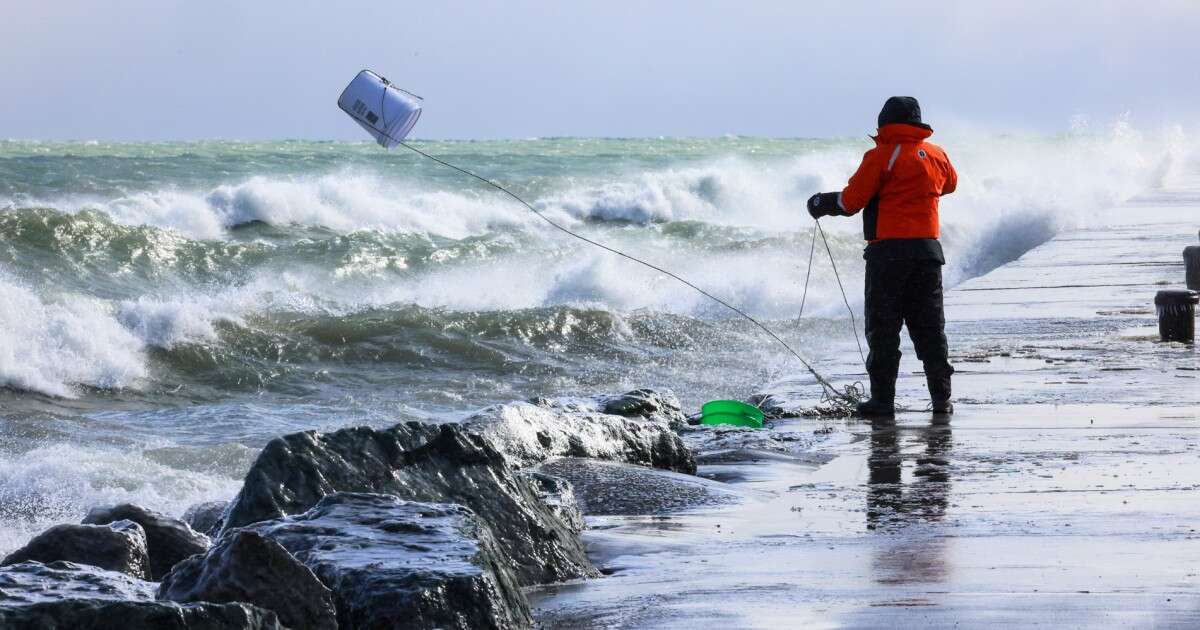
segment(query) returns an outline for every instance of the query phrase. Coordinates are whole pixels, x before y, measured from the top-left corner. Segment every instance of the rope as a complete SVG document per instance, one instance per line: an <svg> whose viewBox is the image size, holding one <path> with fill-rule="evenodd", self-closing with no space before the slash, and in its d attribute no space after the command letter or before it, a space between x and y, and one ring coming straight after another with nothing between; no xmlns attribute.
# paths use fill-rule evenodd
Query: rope
<svg viewBox="0 0 1200 630"><path fill-rule="evenodd" d="M852 330L864 368L866 368L866 361L858 334L856 319L853 310L850 305L833 257L831 249L823 229L818 219L814 219L815 226L813 232L813 238L810 247L810 252L802 296L802 300L796 322L798 326L803 314L811 277L813 258L818 230L824 243L837 282L852 323Z"/></svg>
<svg viewBox="0 0 1200 630"><path fill-rule="evenodd" d="M852 323L852 330L864 368L866 370L866 360L858 334L858 330L855 316L852 308L849 303L847 295L839 275L833 255L822 226L820 224L819 220L815 220L816 226L819 231L829 257L832 268Z"/></svg>
<svg viewBox="0 0 1200 630"><path fill-rule="evenodd" d="M810 252L802 296L802 300L796 320L798 326L803 314L810 282L817 235L816 227L815 226L812 232L812 239L810 247Z"/></svg>
<svg viewBox="0 0 1200 630"><path fill-rule="evenodd" d="M676 274L663 268L576 233L551 219L522 198L496 182L463 168L454 165L400 140L387 136L386 132L381 131L385 136L417 154L446 167L475 179L512 198L554 228L577 239L600 248L665 275L691 288L702 295L742 317L760 329L784 348L801 363L822 387L824 400L853 404L862 399L861 386L848 386L841 392L824 377L806 360L785 341L764 324L736 306L718 297Z"/></svg>
<svg viewBox="0 0 1200 630"><path fill-rule="evenodd" d="M799 415L818 416L827 416L850 415L856 410L852 407L858 402L866 398L866 389L860 380L844 387L842 393L825 390L820 404L813 408L801 411ZM798 325L803 315L810 282L817 235L819 231L829 257L838 285L851 320L851 327L865 370L866 362L859 340L855 315L849 304L847 295L838 273L831 249L819 219L814 219L813 237L810 246L810 252L800 309L796 321Z"/></svg>

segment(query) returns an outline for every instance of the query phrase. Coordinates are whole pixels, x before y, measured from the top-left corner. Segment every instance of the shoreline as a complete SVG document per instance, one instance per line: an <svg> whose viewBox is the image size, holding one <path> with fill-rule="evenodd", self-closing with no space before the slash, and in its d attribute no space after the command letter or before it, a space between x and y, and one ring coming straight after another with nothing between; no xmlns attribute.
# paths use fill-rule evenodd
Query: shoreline
<svg viewBox="0 0 1200 630"><path fill-rule="evenodd" d="M1200 558L1193 493L1200 487L1200 470L1194 464L1200 440L1200 399L1195 392L1200 355L1194 347L1158 343L1153 304L1155 290L1183 285L1182 247L1194 244L1196 205L1155 207L1152 202L1130 204L1161 219L1112 229L1120 238L1087 229L1066 231L1012 263L948 291L946 300L959 408L948 425L932 424L928 413L902 412L894 423L777 421L771 430L834 431L805 451L810 464L762 460L741 464L699 465L699 476L718 477L772 498L720 508L649 517L594 517L584 538L608 577L604 581L545 587L534 595L534 611L543 627L689 628L712 623L741 628L810 627L1193 627L1200 618L1200 579L1193 570ZM906 368L914 362L908 345L898 399L920 401L923 382ZM1081 277L1091 286L1050 290L1060 279ZM1016 312L996 319L996 304L1003 302Z"/></svg>

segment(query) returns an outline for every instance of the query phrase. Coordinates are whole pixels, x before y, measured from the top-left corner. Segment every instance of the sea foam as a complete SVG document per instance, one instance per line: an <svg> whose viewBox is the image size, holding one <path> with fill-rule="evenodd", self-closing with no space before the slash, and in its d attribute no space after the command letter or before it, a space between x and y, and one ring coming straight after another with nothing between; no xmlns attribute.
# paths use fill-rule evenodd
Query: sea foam
<svg viewBox="0 0 1200 630"><path fill-rule="evenodd" d="M50 526L65 522L77 522L94 506L130 502L176 516L197 501L230 499L241 486L236 477L216 472L203 472L178 468L161 463L147 453L119 449L79 446L66 443L56 443L38 447L19 454L0 458L0 557L11 551Z"/></svg>
<svg viewBox="0 0 1200 630"><path fill-rule="evenodd" d="M194 239L215 239L225 237L228 229L254 222L261 222L282 227L297 225L323 228L342 233L365 230L427 234L451 238L462 238L502 227L526 224L531 219L519 205L500 199L482 197L478 194L423 189L373 176L338 173L322 176L291 178L272 178L257 176L241 182L221 185L210 190L189 192L172 189L137 193L109 201L73 201L69 205L75 208L95 208L111 214L115 220L128 225L150 225L175 230Z"/></svg>
<svg viewBox="0 0 1200 630"><path fill-rule="evenodd" d="M62 296L53 300L44 300L28 288L0 277L0 384L59 396L74 396L74 385L82 384L103 388L132 387L148 375L142 352L143 342L116 320L102 301L80 296Z"/></svg>

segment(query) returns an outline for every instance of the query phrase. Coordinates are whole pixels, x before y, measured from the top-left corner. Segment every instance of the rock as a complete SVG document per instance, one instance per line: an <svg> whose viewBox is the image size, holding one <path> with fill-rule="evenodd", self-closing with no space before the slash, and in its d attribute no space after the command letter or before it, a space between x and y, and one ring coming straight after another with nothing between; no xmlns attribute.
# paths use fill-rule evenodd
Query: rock
<svg viewBox="0 0 1200 630"><path fill-rule="evenodd" d="M130 520L140 525L145 531L149 554L151 579L159 580L177 563L193 555L206 552L210 543L208 537L195 531L186 523L132 504L122 504L114 507L93 507L82 522L86 524L106 524L118 520Z"/></svg>
<svg viewBox="0 0 1200 630"><path fill-rule="evenodd" d="M310 569L296 559L278 543L253 531L235 530L219 540L205 555L195 555L177 564L163 579L158 591L158 598L182 603L197 602L211 602L218 603L245 602L276 613L281 623L292 630L338 630L331 592L316 577Z"/></svg>
<svg viewBox="0 0 1200 630"><path fill-rule="evenodd" d="M583 514L571 483L562 478L534 470L522 470L519 474L528 477L534 484L544 502L550 506L554 513L577 533L582 532L585 526Z"/></svg>
<svg viewBox="0 0 1200 630"><path fill-rule="evenodd" d="M664 420L673 427L680 426L686 422L679 400L672 394L643 388L630 391L624 394L600 398L604 413L629 417L636 416Z"/></svg>
<svg viewBox="0 0 1200 630"><path fill-rule="evenodd" d="M457 503L468 506L491 528L502 551L507 554L522 585L551 582L597 575L572 527L559 518L540 496L533 482L515 471L487 440L457 424L437 425L411 422L380 430L364 427L348 428L324 434L311 431L292 434L270 441L253 465L227 514L226 529L307 511L327 495L337 492L369 492L394 495L407 500L435 503Z"/></svg>
<svg viewBox="0 0 1200 630"><path fill-rule="evenodd" d="M589 515L652 515L669 513L697 507L735 503L746 499L748 493L734 489L725 484L689 475L618 463L576 458L563 458L540 465L538 470L566 480L573 487L583 513Z"/></svg>
<svg viewBox="0 0 1200 630"><path fill-rule="evenodd" d="M0 607L12 604L29 604L66 599L91 599L111 601L150 601L154 599L156 585L150 582L134 578L127 574L66 561L46 562L26 561L0 568Z"/></svg>
<svg viewBox="0 0 1200 630"><path fill-rule="evenodd" d="M180 605L176 603L153 601L155 585L120 573L68 562L24 562L0 569L0 629L13 630L288 630L278 622L275 614L244 603Z"/></svg>
<svg viewBox="0 0 1200 630"><path fill-rule="evenodd" d="M182 516L182 520L188 524L195 531L213 537L217 535L223 526L224 518L224 513L230 502L226 501L211 501L195 504L188 508Z"/></svg>
<svg viewBox="0 0 1200 630"><path fill-rule="evenodd" d="M536 403L520 402L489 407L461 422L472 430L482 434L517 467L532 466L554 457L588 457L661 468L687 473L695 473L695 464L692 454L672 428L670 420L664 416L630 417L606 413L600 410L600 403L585 401L562 401L539 399Z"/></svg>
<svg viewBox="0 0 1200 630"><path fill-rule="evenodd" d="M127 520L121 520L104 525L81 525L67 524L55 526L36 536L24 547L13 552L0 562L0 566L11 565L28 561L47 563L58 561L67 561L122 573L140 579L149 579L150 572L145 531L137 524Z"/></svg>
<svg viewBox="0 0 1200 630"><path fill-rule="evenodd" d="M502 629L531 627L532 623L528 605L514 575L507 568L508 561L489 531L468 508L458 505L408 502L386 495L359 493L336 493L323 498L314 508L297 517L257 523L248 527L279 542L333 590L339 628L481 628Z"/></svg>

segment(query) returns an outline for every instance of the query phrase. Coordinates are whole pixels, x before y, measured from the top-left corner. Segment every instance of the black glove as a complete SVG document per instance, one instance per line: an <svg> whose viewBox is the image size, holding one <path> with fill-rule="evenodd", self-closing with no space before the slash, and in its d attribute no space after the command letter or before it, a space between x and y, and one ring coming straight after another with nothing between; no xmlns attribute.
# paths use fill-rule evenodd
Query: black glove
<svg viewBox="0 0 1200 630"><path fill-rule="evenodd" d="M812 196L807 203L807 208L810 215L815 219L824 216L842 216L845 214L838 204L838 199L839 193L835 192L828 193L819 193Z"/></svg>

